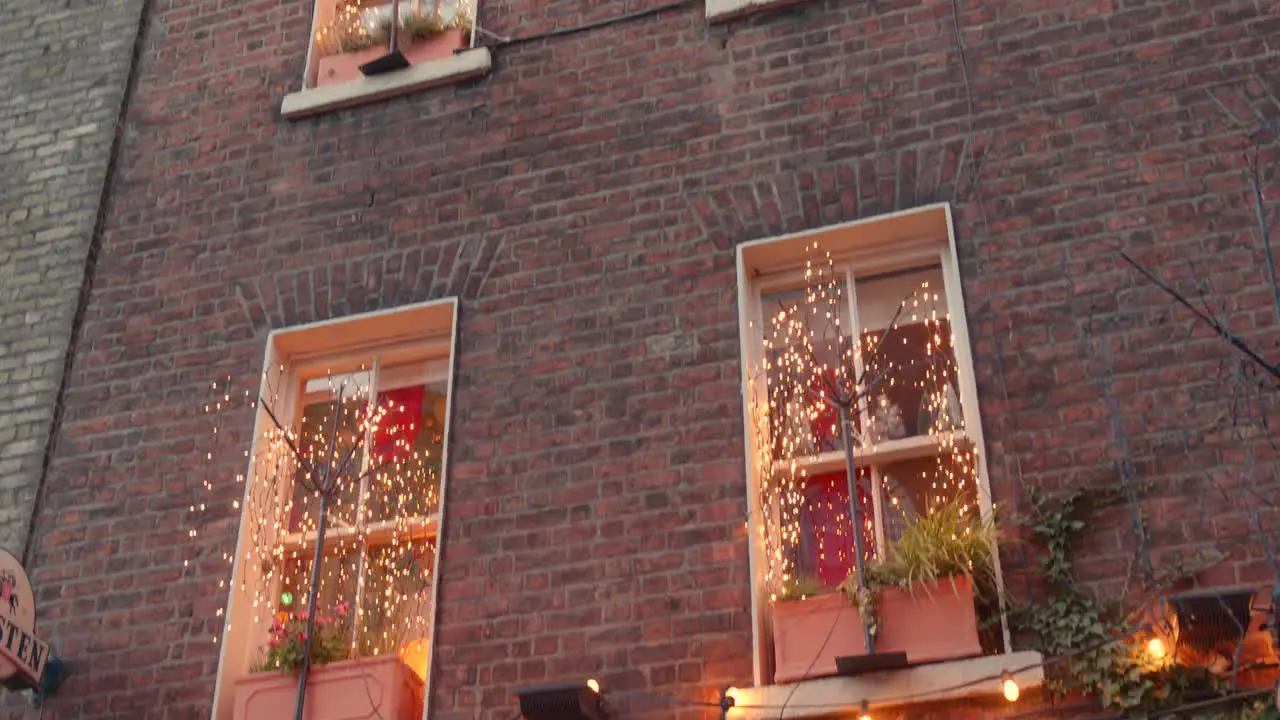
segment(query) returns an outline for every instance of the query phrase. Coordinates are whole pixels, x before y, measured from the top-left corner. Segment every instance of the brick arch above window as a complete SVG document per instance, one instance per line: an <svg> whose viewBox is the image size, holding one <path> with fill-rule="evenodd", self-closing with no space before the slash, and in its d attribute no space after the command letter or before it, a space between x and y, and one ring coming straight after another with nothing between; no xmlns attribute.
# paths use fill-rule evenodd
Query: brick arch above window
<svg viewBox="0 0 1280 720"><path fill-rule="evenodd" d="M971 194L974 162L980 167L987 145L985 141L956 138L945 143L909 148L878 156L849 158L740 182L710 187L691 197L689 206L708 239L723 250L747 241L803 231L940 202L957 202Z"/></svg>
<svg viewBox="0 0 1280 720"><path fill-rule="evenodd" d="M399 306L445 296L474 299L481 295L495 262L504 247L506 235L493 234L475 240L444 243L413 248L400 252L353 259L344 264L304 268L266 275L234 284L234 291L242 309L244 321L255 333Z"/></svg>

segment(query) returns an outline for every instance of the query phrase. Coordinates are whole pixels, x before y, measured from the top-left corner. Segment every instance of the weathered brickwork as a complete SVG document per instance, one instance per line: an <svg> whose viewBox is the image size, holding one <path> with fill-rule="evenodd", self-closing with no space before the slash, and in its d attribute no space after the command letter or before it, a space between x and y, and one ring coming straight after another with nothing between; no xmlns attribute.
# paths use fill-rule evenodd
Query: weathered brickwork
<svg viewBox="0 0 1280 720"><path fill-rule="evenodd" d="M22 554L39 481L99 206L140 15L141 0L53 3L42 0L6 0L0 35L0 169L0 547Z"/></svg>
<svg viewBox="0 0 1280 720"><path fill-rule="evenodd" d="M477 81L294 123L279 118L280 97L298 86L310 23L310 0L156 1L95 277L31 563L44 626L78 668L45 717L203 717L212 699L220 586L238 520L229 511L251 416L237 415L215 464L203 462L209 428L199 409L210 379L232 375L251 388L269 329L454 294L462 297L432 717L510 720L514 688L599 675L612 688L708 702L724 685L749 682L752 671L734 244L939 201L953 201L995 501L1016 506L1022 482L1052 489L1115 481L1113 418L1090 371L1109 357L1113 395L1139 475L1157 486L1147 501L1159 553L1218 539L1233 552L1213 582L1263 580L1259 550L1241 542L1245 512L1200 481L1270 459L1239 457L1223 432L1176 433L1176 419L1213 415L1221 398L1211 377L1228 353L1170 316L1166 298L1135 283L1113 249L1122 245L1157 266L1192 259L1253 337L1270 347L1276 322L1256 249L1254 200L1244 158L1254 129L1280 114L1280 3L1119 0L805 1L787 10L709 29L699 2L616 25L495 49L493 74ZM482 22L499 35L523 36L659 5L658 0L495 0L482 5ZM1100 588L1121 581L1133 546L1120 513L1081 563ZM183 511L204 477L219 478L221 516L202 543L186 546ZM623 702L622 718L713 718L714 710ZM1263 141L1261 185L1269 203L1280 197L1276 144ZM927 717L993 717L995 709L930 708ZM1100 327L1111 333L1109 356L1088 350ZM1025 555L1004 558L1015 590Z"/></svg>

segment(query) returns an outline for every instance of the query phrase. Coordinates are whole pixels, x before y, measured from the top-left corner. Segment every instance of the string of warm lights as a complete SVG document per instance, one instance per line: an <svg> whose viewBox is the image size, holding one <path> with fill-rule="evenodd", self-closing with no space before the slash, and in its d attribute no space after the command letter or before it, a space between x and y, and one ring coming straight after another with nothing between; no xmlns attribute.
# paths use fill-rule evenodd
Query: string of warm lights
<svg viewBox="0 0 1280 720"><path fill-rule="evenodd" d="M1012 704L1021 698L1021 690L1016 681L1017 676L1036 669L1046 669L1080 656L1101 650L1109 646L1127 641L1136 635L1152 630L1150 625L1135 627L1127 633L1077 649L1071 652L1052 656L1035 663L1030 663L960 683L908 695L876 698L876 705L895 706L925 700L932 696L945 695L999 681L1003 697ZM741 691L735 687L729 687L722 691L716 702L674 698L644 691L606 691L605 696L638 698L688 708L716 708L721 710L723 717L728 717L731 709L744 711L823 710L838 711L848 709L848 703L805 703L765 704L745 703L740 699ZM870 700L859 700L859 720L872 720ZM586 682L597 694L602 692L600 682L593 677ZM1156 652L1164 652L1163 641ZM1149 642L1146 649L1152 650Z"/></svg>
<svg viewBox="0 0 1280 720"><path fill-rule="evenodd" d="M877 553L877 536L909 519L911 512L926 512L959 496L963 513L976 510L978 471L977 452L967 435L957 392L958 377L949 315L930 272L916 273L922 280L897 305L884 327L856 327L861 307L899 289L894 284L876 294L875 278L865 281L867 291L853 302L853 280L837 268L831 254L816 242L807 248L802 290L764 296L763 354L749 394L763 522L759 529L765 549L765 583L774 602L812 568L801 567L804 543L814 546L807 557L823 566L855 567L848 495L855 495L860 507L863 561L870 561ZM848 402L855 420L854 444L865 461L836 494L817 492L814 462L840 448L836 406ZM886 464L876 462L877 453L915 435L927 436L932 448L926 457ZM901 406L915 405L917 434L904 427ZM806 531L806 519L828 517L827 532ZM905 492L914 488L917 495L911 502ZM877 517L886 526L877 534Z"/></svg>
<svg viewBox="0 0 1280 720"><path fill-rule="evenodd" d="M284 394L281 379L288 376L283 365L263 374L264 395L254 402L245 392L246 406L261 409L271 420L254 446L246 505L233 499L232 510L241 515L245 536L239 573L231 582L250 604L233 621L267 645L269 620L282 626L289 617L326 612L348 600L353 611L342 619L353 658L399 652L414 671L426 676L426 645L435 554L434 520L439 508L439 460L442 450L444 391L429 384L381 388L377 361L372 368L362 367L355 373L313 378L292 389L301 396L294 424L276 416ZM211 385L221 395L203 409L212 416L240 408L232 399L229 379ZM321 495L327 497L327 544L322 558L313 557ZM316 608L307 607L308 589L313 567L319 562ZM189 507L190 515L205 513L210 501L202 499ZM204 492L216 496L214 484L207 478L202 484ZM192 539L198 536L198 517L188 532ZM237 473L235 483L243 489L245 476ZM231 566L234 558L224 551L223 559Z"/></svg>

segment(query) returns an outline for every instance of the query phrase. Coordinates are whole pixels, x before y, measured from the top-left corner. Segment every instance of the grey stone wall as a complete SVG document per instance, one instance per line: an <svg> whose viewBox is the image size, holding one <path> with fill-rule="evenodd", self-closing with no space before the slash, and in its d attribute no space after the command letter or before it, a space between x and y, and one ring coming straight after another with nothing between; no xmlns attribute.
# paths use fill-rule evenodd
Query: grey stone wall
<svg viewBox="0 0 1280 720"><path fill-rule="evenodd" d="M0 546L21 555L36 498L46 446L55 421L57 398L109 164L118 113L125 93L144 0L95 1L5 0L4 22L0 24Z"/></svg>

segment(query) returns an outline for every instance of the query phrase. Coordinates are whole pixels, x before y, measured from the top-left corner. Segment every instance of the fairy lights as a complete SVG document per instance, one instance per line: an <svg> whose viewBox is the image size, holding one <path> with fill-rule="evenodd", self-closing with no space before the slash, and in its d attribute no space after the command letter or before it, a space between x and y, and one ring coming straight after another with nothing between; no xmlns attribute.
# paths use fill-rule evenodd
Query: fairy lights
<svg viewBox="0 0 1280 720"><path fill-rule="evenodd" d="M439 500L440 471L447 400L443 383L423 382L416 367L382 368L375 359L356 373L304 377L285 391L286 370L282 365L264 374L262 407L245 395L245 404L281 422L267 421L254 448L248 493L227 503L242 523L243 555L231 585L246 601L228 621L258 644L266 643L268 624L312 611L308 603L321 496L327 494L326 541L317 584L316 609L323 614L345 602L352 607L342 620L351 658L398 652L416 673L425 677ZM229 379L211 386L222 394L204 408L216 426L222 414L241 407L230 400ZM203 499L190 504L188 513L199 519L225 494L208 479L202 481ZM236 484L243 493L244 474L235 475ZM221 559L230 567L234 558L224 551ZM298 408L288 424L288 407Z"/></svg>
<svg viewBox="0 0 1280 720"><path fill-rule="evenodd" d="M358 0L340 0L334 10L334 18L317 30L314 43L323 56L363 49L372 46L377 42L366 20L366 10Z"/></svg>
<svg viewBox="0 0 1280 720"><path fill-rule="evenodd" d="M1146 645L1146 652L1151 659L1158 661L1163 660L1167 654L1166 646L1162 638L1158 637L1152 637Z"/></svg>
<svg viewBox="0 0 1280 720"><path fill-rule="evenodd" d="M802 288L762 296L762 356L749 395L756 440L756 465L764 518L762 533L767 561L766 580L772 598L818 566L842 565L849 572L855 565L849 525L848 472L841 455L838 409L842 402L852 410L856 472L854 490L859 507L864 560L872 559L880 542L914 515L960 496L965 510L976 510L978 457L966 433L950 321L938 267L862 279L837 266L830 253L815 242L807 246ZM815 483L835 470L844 477L838 493L815 492Z"/></svg>

